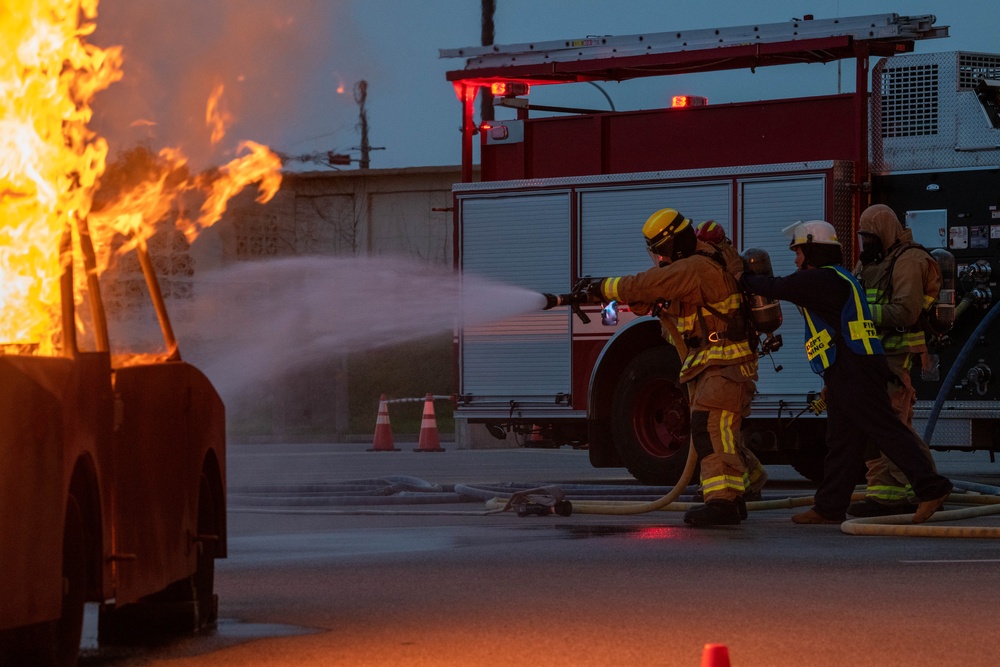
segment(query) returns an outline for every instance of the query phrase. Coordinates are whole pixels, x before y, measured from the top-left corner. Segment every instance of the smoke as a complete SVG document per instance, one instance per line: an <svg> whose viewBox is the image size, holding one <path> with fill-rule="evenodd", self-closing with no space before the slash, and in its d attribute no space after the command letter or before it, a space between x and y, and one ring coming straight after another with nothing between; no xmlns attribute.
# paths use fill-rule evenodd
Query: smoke
<svg viewBox="0 0 1000 667"><path fill-rule="evenodd" d="M112 156L138 143L157 149L164 147L181 148L196 169L223 162L234 153L239 141L250 139L282 150L302 139L302 127L327 128L344 142L355 141L353 132L357 111L349 83L344 94L337 94L338 85L365 77L370 66L349 55L360 50L348 11L339 3L318 0L101 0L92 41L102 46L123 45L124 79L98 95L91 127L109 140ZM224 86L219 109L234 119L224 139L214 148L210 141L211 130L205 119L209 96L218 85ZM333 62L343 63L341 72L330 72L323 64Z"/></svg>
<svg viewBox="0 0 1000 667"><path fill-rule="evenodd" d="M545 299L537 292L400 258L342 257L297 257L270 261L243 263L197 276L192 301L170 303L173 324L183 357L203 370L224 397L237 396L241 389L349 354L425 338L469 326L480 325L540 310ZM144 335L150 342L156 339L156 331L147 330Z"/></svg>

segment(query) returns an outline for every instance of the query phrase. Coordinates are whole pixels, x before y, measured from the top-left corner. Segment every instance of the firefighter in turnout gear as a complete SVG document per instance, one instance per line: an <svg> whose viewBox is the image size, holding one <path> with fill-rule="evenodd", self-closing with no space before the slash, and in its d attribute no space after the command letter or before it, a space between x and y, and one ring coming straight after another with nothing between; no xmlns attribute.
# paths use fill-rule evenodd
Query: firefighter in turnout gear
<svg viewBox="0 0 1000 667"><path fill-rule="evenodd" d="M697 239L691 220L671 208L655 212L642 227L647 249L657 266L636 275L607 278L591 286L593 300L627 302L634 313L658 315L666 340L677 349L681 362L679 381L687 385L691 414L691 437L701 465L701 484L705 503L686 512L683 521L694 526L739 524L746 516L745 497L758 498L768 476L758 460L743 444L740 430L742 419L748 415L757 377L757 357L748 344L748 327L741 309L741 294L732 271L726 269L726 260L717 248Z"/></svg>
<svg viewBox="0 0 1000 667"><path fill-rule="evenodd" d="M913 407L917 399L910 375L913 364L927 356L927 341L920 321L922 312L930 308L937 299L942 283L941 271L936 261L924 247L912 241L912 232L904 229L892 209L881 203L867 208L860 217L859 238L861 253L855 274L864 289L892 374L888 386L890 400L899 419L912 431ZM849 506L848 514L861 517L915 512L916 497L905 476L886 456L878 451L878 443L868 443L866 500ZM920 440L921 451L933 463L932 455L926 443Z"/></svg>
<svg viewBox="0 0 1000 667"><path fill-rule="evenodd" d="M923 454L919 437L896 417L885 389L891 375L864 291L853 275L842 266L841 248L832 225L824 221L797 222L784 231L792 237L790 248L795 251L798 271L782 278L743 273L740 281L752 293L788 301L799 307L805 320L805 350L812 369L823 376L827 409L826 443L829 451L824 463L824 476L817 490L814 507L791 518L797 524L828 524L843 522L855 486L856 472L865 456L867 442L874 440L886 455L905 473L920 501L913 518L914 524L925 521L944 504L952 488L950 481L938 474L930 460Z"/></svg>

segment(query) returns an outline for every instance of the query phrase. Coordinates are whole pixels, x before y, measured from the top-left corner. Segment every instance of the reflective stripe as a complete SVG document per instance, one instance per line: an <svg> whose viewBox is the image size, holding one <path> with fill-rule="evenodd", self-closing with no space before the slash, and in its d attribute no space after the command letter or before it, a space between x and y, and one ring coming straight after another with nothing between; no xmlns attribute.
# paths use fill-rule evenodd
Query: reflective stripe
<svg viewBox="0 0 1000 667"><path fill-rule="evenodd" d="M841 314L841 339L848 348L855 353L864 355L885 354L872 318L868 301L862 297L862 289L856 278L839 266L831 265L823 267L834 270L839 277L848 282L851 288L851 298L845 304ZM835 361L836 351L832 342L834 328L804 308L800 308L809 327L805 332L805 345L807 357L814 372L821 373Z"/></svg>
<svg viewBox="0 0 1000 667"><path fill-rule="evenodd" d="M865 348L866 354L870 355L874 353L871 343L871 339L879 339L873 320L864 318L867 310L870 318L870 312L867 308L868 304L867 300L862 298L860 286L853 277L839 269L835 268L839 276L851 284L855 310L858 317L847 322L851 340L861 341Z"/></svg>
<svg viewBox="0 0 1000 667"><path fill-rule="evenodd" d="M829 331L825 329L818 330L812 318L807 310L802 310L811 336L806 340L806 349L807 359L811 362L817 357L819 357L823 369L828 368L831 362L828 356L831 349L831 337Z"/></svg>
<svg viewBox="0 0 1000 667"><path fill-rule="evenodd" d="M687 371L704 364L712 362L724 361L731 362L754 358L747 340L722 346L715 345L705 348L700 348L693 352L689 352L682 365L681 371L682 375Z"/></svg>
<svg viewBox="0 0 1000 667"><path fill-rule="evenodd" d="M730 489L741 493L745 491L744 483L742 478L729 475L721 475L701 480L703 492L706 497L710 494L726 489Z"/></svg>
<svg viewBox="0 0 1000 667"><path fill-rule="evenodd" d="M893 334L886 335L882 342L886 353L894 352L909 351L916 347L918 348L926 346L926 340L923 332L909 332L911 333Z"/></svg>
<svg viewBox="0 0 1000 667"><path fill-rule="evenodd" d="M708 304L709 307L724 315L728 315L732 313L737 312L741 304L741 299L739 294L733 294L722 301ZM677 325L679 330L684 333L695 331L698 321L700 308L690 315L677 318Z"/></svg>
<svg viewBox="0 0 1000 667"><path fill-rule="evenodd" d="M721 410L719 422L720 438L724 453L732 454L736 454L735 438L732 429L733 420L735 415L732 411Z"/></svg>
<svg viewBox="0 0 1000 667"><path fill-rule="evenodd" d="M909 331L903 332L892 329L882 331L881 340L886 353L896 353L904 351L916 352L925 350L927 343L925 334L918 322ZM880 302L884 301L886 291L875 288L868 288L865 293L875 326L882 326L885 305ZM922 309L926 312L937 300L933 297L925 294L922 299Z"/></svg>
<svg viewBox="0 0 1000 667"><path fill-rule="evenodd" d="M912 489L908 484L906 487L885 485L871 485L867 487L865 496L891 502L906 501L912 494Z"/></svg>
<svg viewBox="0 0 1000 667"><path fill-rule="evenodd" d="M603 281L601 286L601 290L603 294L607 299L616 301L620 300L618 293L618 287L621 277L616 277L612 278L608 278Z"/></svg>

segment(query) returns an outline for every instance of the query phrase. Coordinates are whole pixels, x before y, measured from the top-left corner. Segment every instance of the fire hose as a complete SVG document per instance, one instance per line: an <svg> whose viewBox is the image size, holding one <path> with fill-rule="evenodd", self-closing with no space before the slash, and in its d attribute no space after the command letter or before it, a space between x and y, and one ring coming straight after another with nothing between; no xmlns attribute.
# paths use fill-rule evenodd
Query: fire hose
<svg viewBox="0 0 1000 667"><path fill-rule="evenodd" d="M971 526L967 527L955 527L916 525L912 523L912 513L888 516L849 519L840 525L842 532L853 535L935 537L1000 538L1000 527ZM697 457L691 447L684 471L674 488L660 499L650 502L620 501L578 501L572 503L572 511L583 514L618 515L641 514L661 510L685 511L698 505L694 503L674 503L691 479ZM957 481L955 487L971 493L951 493L948 503L978 505L979 507L936 512L927 522L944 522L1000 514L1000 488ZM814 496L802 496L745 503L748 511L759 511L810 506L814 503ZM495 498L486 502L487 508L500 509L509 504L509 499ZM852 494L852 500L864 500L865 493Z"/></svg>
<svg viewBox="0 0 1000 667"><path fill-rule="evenodd" d="M519 485L477 485L455 484L451 488L406 476L392 476L384 478L290 486L277 484L230 488L230 512L342 515L443 515L484 516L500 514L518 492L510 492ZM686 511L699 503L677 501L693 475L694 459L689 453L686 466L677 484L666 494L654 500L593 500L592 496L612 493L616 496L647 496L663 487L628 487L581 484L553 485L544 489L565 488L565 496L573 498L570 510L579 514L612 515L635 515L658 511ZM840 524L842 532L858 535L995 538L1000 537L1000 527L948 527L911 524L912 514L886 517L853 519ZM937 511L928 522L940 522L1000 514L1000 488L975 483L954 481L956 488L966 493L952 493L948 503L978 506L955 510ZM747 502L748 511L788 509L813 505L812 495ZM476 501L486 502L484 510L403 509L402 505L426 505ZM568 515L570 512L529 512L517 514L526 517L534 513ZM863 500L864 493L855 493L851 500ZM387 506L392 509L381 509L373 506Z"/></svg>

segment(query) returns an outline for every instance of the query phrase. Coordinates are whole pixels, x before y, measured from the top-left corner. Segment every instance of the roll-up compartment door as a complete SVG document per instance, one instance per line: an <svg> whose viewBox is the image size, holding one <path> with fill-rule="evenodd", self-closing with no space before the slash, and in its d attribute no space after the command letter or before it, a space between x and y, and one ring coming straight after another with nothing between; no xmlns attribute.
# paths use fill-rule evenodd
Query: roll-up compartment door
<svg viewBox="0 0 1000 667"><path fill-rule="evenodd" d="M565 293L571 289L571 209L569 191L502 195L473 195L459 198L461 221L460 239L463 274L480 276L540 292ZM540 311L486 325L463 327L460 336L460 392L469 405L515 400L520 403L538 402L553 406L557 395L569 395L571 388L571 313L567 307Z"/></svg>
<svg viewBox="0 0 1000 667"><path fill-rule="evenodd" d="M727 179L721 181L663 185L652 187L636 187L586 190L580 193L581 257L581 274L596 277L616 276L636 273L651 267L651 260L645 248L642 232L643 225L652 213L664 208L673 208L692 220L694 224L707 220L715 220L731 233L732 183Z"/></svg>
<svg viewBox="0 0 1000 667"><path fill-rule="evenodd" d="M787 275L795 271L794 254L788 249L789 238L781 231L796 221L825 219L826 174L812 174L803 176L739 181L742 250L749 248L762 248L768 252L775 276ZM762 358L759 365L758 393L766 395L801 394L821 390L822 380L811 371L803 349L804 323L795 306L787 302L781 302L783 322L778 331L783 341L783 347L773 355L773 362L783 367L776 373L770 360Z"/></svg>

